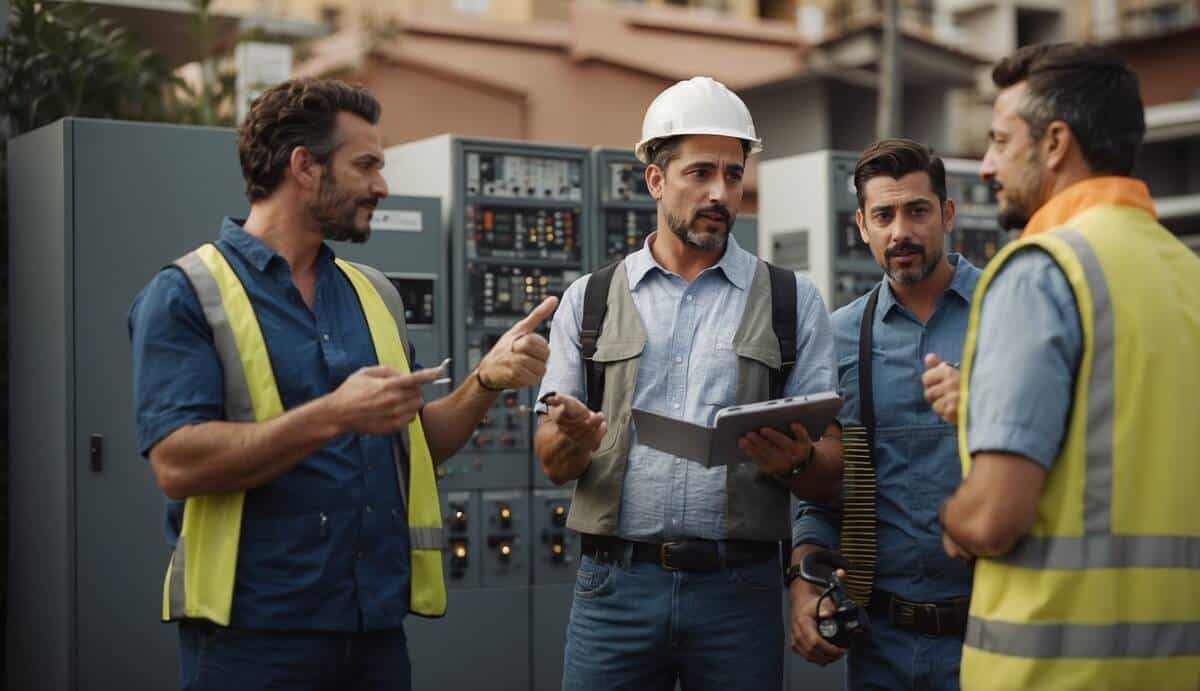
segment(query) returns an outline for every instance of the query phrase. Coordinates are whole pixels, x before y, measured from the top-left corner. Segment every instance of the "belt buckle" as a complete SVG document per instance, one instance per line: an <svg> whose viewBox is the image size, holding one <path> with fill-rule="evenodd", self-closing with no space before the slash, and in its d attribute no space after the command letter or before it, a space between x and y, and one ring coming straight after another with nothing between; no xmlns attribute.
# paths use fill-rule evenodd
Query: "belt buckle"
<svg viewBox="0 0 1200 691"><path fill-rule="evenodd" d="M917 610L922 610L928 612L932 617L934 624L934 632L922 634L930 638L935 638L942 635L942 627L937 605L929 603L917 604ZM914 625L916 622L916 618L914 614Z"/></svg>
<svg viewBox="0 0 1200 691"><path fill-rule="evenodd" d="M668 563L668 547L679 543L674 542L665 542L660 545L659 553L660 561L660 567L666 571L679 571L678 567L673 566Z"/></svg>
<svg viewBox="0 0 1200 691"><path fill-rule="evenodd" d="M894 618L894 623L901 627L908 626L915 626L916 622L916 610L913 604L895 597L891 599L891 607Z"/></svg>

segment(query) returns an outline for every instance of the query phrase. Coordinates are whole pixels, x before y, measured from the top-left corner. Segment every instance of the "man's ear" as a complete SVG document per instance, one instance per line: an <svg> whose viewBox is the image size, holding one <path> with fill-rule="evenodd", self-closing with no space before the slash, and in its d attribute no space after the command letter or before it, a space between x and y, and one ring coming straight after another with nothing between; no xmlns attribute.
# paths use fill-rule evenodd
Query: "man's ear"
<svg viewBox="0 0 1200 691"><path fill-rule="evenodd" d="M943 204L942 214L944 230L947 234L953 230L956 211L956 206L954 200L948 197Z"/></svg>
<svg viewBox="0 0 1200 691"><path fill-rule="evenodd" d="M323 167L316 159L309 150L302 146L297 146L291 151L287 173L304 189L309 190L318 188L323 172Z"/></svg>
<svg viewBox="0 0 1200 691"><path fill-rule="evenodd" d="M645 169L644 175L647 188L650 194L656 201L662 199L662 190L665 183L665 171L654 164L648 164Z"/></svg>
<svg viewBox="0 0 1200 691"><path fill-rule="evenodd" d="M865 224L865 216L862 209L858 208L855 212L855 221L859 231L862 241L869 246L870 246L868 233Z"/></svg>
<svg viewBox="0 0 1200 691"><path fill-rule="evenodd" d="M1064 121L1056 120L1049 124L1039 143L1043 159L1050 170L1058 171L1063 168L1073 147L1078 146L1071 128Z"/></svg>

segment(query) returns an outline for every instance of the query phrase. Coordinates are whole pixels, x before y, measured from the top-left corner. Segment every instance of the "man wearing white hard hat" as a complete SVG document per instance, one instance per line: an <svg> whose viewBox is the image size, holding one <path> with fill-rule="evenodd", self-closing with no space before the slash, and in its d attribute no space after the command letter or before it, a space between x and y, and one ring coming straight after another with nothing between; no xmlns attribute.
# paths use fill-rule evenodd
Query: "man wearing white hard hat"
<svg viewBox="0 0 1200 691"><path fill-rule="evenodd" d="M790 436L771 430L748 434L739 444L754 463L705 466L641 444L630 414L634 408L710 426L717 411L733 405L831 390L835 384L832 327L818 292L807 279L771 266L740 248L730 232L741 202L746 158L762 149L748 109L738 96L711 78L699 77L668 87L648 107L636 153L645 164L647 189L658 202L657 227L639 251L574 283L565 293L551 330L551 357L541 389L535 451L547 475L557 483L576 482L568 526L580 532L583 549L565 649L563 689L689 689L780 689L784 654L780 545L790 546L789 495L831 500L840 484L840 440L835 426L816 444L799 424Z"/></svg>

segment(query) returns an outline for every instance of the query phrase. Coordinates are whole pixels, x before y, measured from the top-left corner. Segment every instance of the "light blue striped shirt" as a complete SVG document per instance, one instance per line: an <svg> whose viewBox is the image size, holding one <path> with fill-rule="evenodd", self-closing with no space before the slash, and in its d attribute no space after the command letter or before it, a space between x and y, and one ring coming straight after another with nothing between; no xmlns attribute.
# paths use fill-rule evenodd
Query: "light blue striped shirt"
<svg viewBox="0 0 1200 691"><path fill-rule="evenodd" d="M647 333L633 400L633 406L700 424L711 424L718 409L736 404L737 356L732 347L758 259L739 247L731 235L721 262L701 272L690 284L657 263L649 249L655 237L650 235L642 249L626 257L625 264L633 301ZM692 537L719 539L725 538L726 467L707 468L638 443L635 428L622 493L618 534L626 539L659 540ZM785 386L784 395L795 396L831 390L835 387L833 336L829 318L818 291L809 280L797 274L797 362ZM579 337L586 276L570 285L554 318L550 338L551 356L538 398L552 390L586 400Z"/></svg>

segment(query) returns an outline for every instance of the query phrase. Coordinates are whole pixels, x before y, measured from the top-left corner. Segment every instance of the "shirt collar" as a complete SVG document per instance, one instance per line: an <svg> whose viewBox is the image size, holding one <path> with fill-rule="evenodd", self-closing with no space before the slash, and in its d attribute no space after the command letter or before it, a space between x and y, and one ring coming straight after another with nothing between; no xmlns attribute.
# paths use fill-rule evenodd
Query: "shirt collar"
<svg viewBox="0 0 1200 691"><path fill-rule="evenodd" d="M1058 193L1032 215L1021 236L1027 237L1066 225L1072 218L1093 207L1110 205L1119 206L1129 206L1142 209L1157 218L1148 188L1143 181L1128 177L1106 176L1086 179L1075 183Z"/></svg>
<svg viewBox="0 0 1200 691"><path fill-rule="evenodd" d="M958 295L966 303L970 305L981 271L958 253L948 253L947 258L954 272L951 282L944 292ZM901 307L894 294L889 281L885 274L877 308L881 314L887 315L893 307Z"/></svg>
<svg viewBox="0 0 1200 691"><path fill-rule="evenodd" d="M741 290L746 290L753 277L755 266L755 258L748 253L742 251L733 235L727 235L726 249L719 262L705 271L718 269L729 282ZM631 290L635 290L646 276L655 269L667 276L670 272L661 266L654 257L650 248L658 232L654 232L647 236L642 248L626 257L625 261Z"/></svg>
<svg viewBox="0 0 1200 691"><path fill-rule="evenodd" d="M223 221L221 231L221 238L243 257L250 265L260 272L266 272L269 266L276 260L285 264L285 260L261 240L248 232L244 228L245 219L237 219L227 216ZM331 248L326 243L322 243L317 259L318 264L335 259L335 255Z"/></svg>

